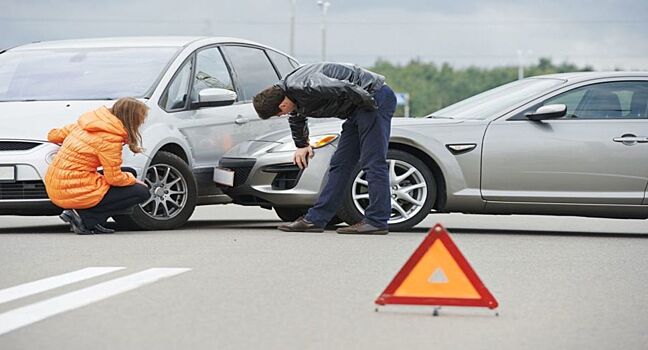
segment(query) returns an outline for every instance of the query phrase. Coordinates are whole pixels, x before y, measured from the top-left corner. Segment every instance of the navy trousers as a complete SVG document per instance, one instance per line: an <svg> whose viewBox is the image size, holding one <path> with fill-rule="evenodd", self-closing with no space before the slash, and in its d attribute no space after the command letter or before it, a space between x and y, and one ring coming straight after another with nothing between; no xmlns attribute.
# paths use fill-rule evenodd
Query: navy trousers
<svg viewBox="0 0 648 350"><path fill-rule="evenodd" d="M91 208L77 210L78 213L86 227L91 229L98 224L104 225L108 218L117 214L121 214L139 204L143 203L150 198L151 195L147 186L136 183L130 186L119 187L111 186L101 201L95 206ZM131 168L123 167L122 171L131 173L136 176L135 170Z"/></svg>
<svg viewBox="0 0 648 350"><path fill-rule="evenodd" d="M343 123L341 135L337 148L332 157L328 171L328 179L315 204L306 214L305 219L319 227L323 227L333 218L342 202L345 189L350 180L351 173L359 161L365 173L368 184L369 204L365 211L365 222L379 228L386 228L391 212L391 197L388 165L386 161L390 132L391 122L396 106L396 96L389 86L385 85L373 95L379 108L374 111L359 110L350 117Z"/></svg>

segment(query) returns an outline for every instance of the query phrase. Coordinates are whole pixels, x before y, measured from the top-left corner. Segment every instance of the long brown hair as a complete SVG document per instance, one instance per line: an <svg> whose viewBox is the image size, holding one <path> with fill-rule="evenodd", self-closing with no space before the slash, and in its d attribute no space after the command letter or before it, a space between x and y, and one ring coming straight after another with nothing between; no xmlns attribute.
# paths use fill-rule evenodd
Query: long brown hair
<svg viewBox="0 0 648 350"><path fill-rule="evenodd" d="M145 120L149 109L145 104L132 97L126 97L118 99L109 111L120 120L124 126L128 136L127 143L130 149L134 153L139 153L143 151L141 147L141 136L139 128Z"/></svg>

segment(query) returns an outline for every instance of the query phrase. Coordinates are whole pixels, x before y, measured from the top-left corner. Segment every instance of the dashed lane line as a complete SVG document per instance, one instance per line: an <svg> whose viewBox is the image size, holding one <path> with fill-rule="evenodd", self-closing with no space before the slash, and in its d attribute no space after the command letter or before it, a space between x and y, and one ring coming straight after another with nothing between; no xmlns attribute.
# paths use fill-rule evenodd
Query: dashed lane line
<svg viewBox="0 0 648 350"><path fill-rule="evenodd" d="M125 269L125 267L88 267L79 270L31 282L0 290L0 304L36 294L63 286L120 270Z"/></svg>
<svg viewBox="0 0 648 350"><path fill-rule="evenodd" d="M111 280L79 290L48 299L5 312L0 315L0 335L4 334L64 312L76 309L108 298L116 295L124 293L155 282L159 280L181 274L190 270L189 268L152 268L143 271Z"/></svg>

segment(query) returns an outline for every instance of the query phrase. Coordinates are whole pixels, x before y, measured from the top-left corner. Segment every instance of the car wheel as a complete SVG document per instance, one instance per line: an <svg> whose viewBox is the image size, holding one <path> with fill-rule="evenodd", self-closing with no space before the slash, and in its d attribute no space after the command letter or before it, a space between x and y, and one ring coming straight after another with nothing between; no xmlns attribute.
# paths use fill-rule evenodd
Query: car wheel
<svg viewBox="0 0 648 350"><path fill-rule="evenodd" d="M142 230L170 230L181 226L186 223L194 211L196 204L196 183L190 168L181 158L171 153L162 151L156 154L146 172L144 181L150 188L151 197L145 202L134 208L131 214L114 216L119 228Z"/></svg>
<svg viewBox="0 0 648 350"><path fill-rule="evenodd" d="M389 150L387 157L389 167L391 194L391 214L388 222L390 231L404 231L411 228L423 220L431 211L437 197L437 183L432 172L424 162L409 153L398 150ZM352 180L347 186L341 208L338 212L338 216L348 224L354 224L362 220L366 208L369 204L368 185L364 171L358 166L353 173Z"/></svg>
<svg viewBox="0 0 648 350"><path fill-rule="evenodd" d="M309 208L297 207L274 207L275 212L280 219L285 222L292 222L296 220L300 217L306 214ZM330 221L327 226L334 226L343 222L336 214Z"/></svg>

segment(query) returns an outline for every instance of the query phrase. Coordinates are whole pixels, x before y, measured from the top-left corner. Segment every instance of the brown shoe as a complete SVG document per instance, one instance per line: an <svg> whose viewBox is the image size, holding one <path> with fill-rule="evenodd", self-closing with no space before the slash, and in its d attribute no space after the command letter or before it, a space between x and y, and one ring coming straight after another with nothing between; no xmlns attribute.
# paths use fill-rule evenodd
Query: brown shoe
<svg viewBox="0 0 648 350"><path fill-rule="evenodd" d="M279 230L287 232L323 232L324 230L323 228L315 226L314 224L309 222L302 217L291 223L286 224L278 226Z"/></svg>
<svg viewBox="0 0 648 350"><path fill-rule="evenodd" d="M378 228L370 224L363 221L360 222L348 227L339 228L335 231L339 234L355 234L376 235L385 235L389 233L388 228Z"/></svg>

